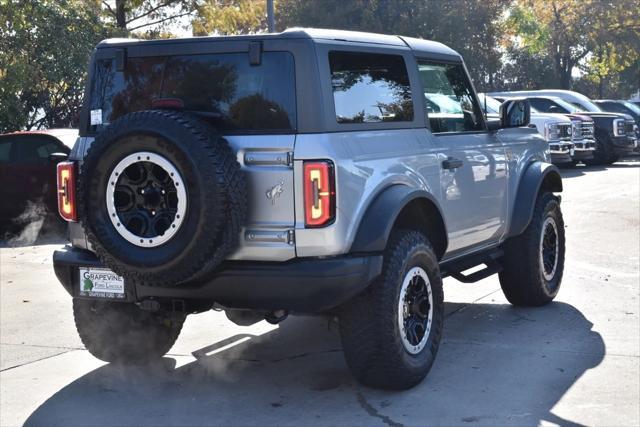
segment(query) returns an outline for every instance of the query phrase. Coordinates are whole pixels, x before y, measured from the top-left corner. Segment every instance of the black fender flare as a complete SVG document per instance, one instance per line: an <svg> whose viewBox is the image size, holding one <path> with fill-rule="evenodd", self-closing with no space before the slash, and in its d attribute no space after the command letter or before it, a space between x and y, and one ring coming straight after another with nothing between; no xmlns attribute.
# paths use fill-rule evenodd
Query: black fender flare
<svg viewBox="0 0 640 427"><path fill-rule="evenodd" d="M393 227L401 212L408 204L417 199L425 199L433 205L440 216L441 226L445 228L444 217L439 204L433 195L426 191L412 188L402 184L395 184L382 190L368 206L361 220L353 243L350 252L355 253L380 252L385 249ZM442 253L446 250L447 242L447 236L446 229L443 229L444 246Z"/></svg>
<svg viewBox="0 0 640 427"><path fill-rule="evenodd" d="M523 173L518 185L517 193L512 211L509 229L507 237L517 236L525 230L531 221L533 214L536 200L541 189L553 192L563 192L561 173L557 166L546 162L536 161L529 165Z"/></svg>

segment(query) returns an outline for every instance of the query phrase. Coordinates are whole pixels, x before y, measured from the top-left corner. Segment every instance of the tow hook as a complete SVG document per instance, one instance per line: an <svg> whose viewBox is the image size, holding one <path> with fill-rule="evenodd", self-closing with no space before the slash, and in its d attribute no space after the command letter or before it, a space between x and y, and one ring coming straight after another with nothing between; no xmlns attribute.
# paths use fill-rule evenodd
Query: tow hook
<svg viewBox="0 0 640 427"><path fill-rule="evenodd" d="M276 310L274 311L266 314L265 316L265 320L269 323L275 325L279 323L287 318L289 313L287 311L283 310Z"/></svg>

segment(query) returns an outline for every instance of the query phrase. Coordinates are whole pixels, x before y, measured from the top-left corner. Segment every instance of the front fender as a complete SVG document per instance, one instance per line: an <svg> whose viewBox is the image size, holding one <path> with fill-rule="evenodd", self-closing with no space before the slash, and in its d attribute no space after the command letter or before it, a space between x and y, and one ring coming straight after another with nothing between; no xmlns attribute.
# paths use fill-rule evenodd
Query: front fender
<svg viewBox="0 0 640 427"><path fill-rule="evenodd" d="M509 231L507 237L517 236L525 230L531 221L537 197L541 190L556 192L562 192L563 190L561 175L558 167L552 164L540 161L535 161L529 165L523 173L518 185L518 189L514 205L512 211Z"/></svg>

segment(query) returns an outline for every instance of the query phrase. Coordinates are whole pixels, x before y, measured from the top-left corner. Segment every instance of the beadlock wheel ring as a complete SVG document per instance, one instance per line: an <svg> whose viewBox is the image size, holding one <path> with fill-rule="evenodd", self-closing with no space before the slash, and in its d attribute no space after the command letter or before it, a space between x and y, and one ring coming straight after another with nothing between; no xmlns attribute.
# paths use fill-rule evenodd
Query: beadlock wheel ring
<svg viewBox="0 0 640 427"><path fill-rule="evenodd" d="M398 325L403 345L407 352L413 355L420 353L425 347L429 337L433 319L433 294L429 278L425 270L420 267L414 267L408 271L403 280L398 302Z"/></svg>
<svg viewBox="0 0 640 427"><path fill-rule="evenodd" d="M559 235L556 223L554 217L547 217L543 223L542 228L539 249L539 261L541 273L546 281L549 282L554 278L557 269L559 254Z"/></svg>
<svg viewBox="0 0 640 427"><path fill-rule="evenodd" d="M171 162L159 154L144 151L131 154L122 159L111 171L105 193L105 200L108 214L113 226L120 236L135 246L149 248L159 246L169 241L178 231L184 220L187 207L187 193L182 176Z"/></svg>

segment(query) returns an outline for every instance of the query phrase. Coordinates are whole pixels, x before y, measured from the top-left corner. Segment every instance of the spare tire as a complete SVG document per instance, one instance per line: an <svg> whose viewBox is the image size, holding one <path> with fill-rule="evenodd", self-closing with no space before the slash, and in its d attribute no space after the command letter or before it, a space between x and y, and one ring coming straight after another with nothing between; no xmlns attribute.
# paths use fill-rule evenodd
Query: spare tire
<svg viewBox="0 0 640 427"><path fill-rule="evenodd" d="M213 270L237 247L239 235L246 215L246 180L229 145L214 128L195 116L180 112L163 110L149 110L128 114L118 119L98 135L85 156L81 171L78 194L79 213L91 245L99 259L108 267L129 281L151 286L171 286L202 277Z"/></svg>

